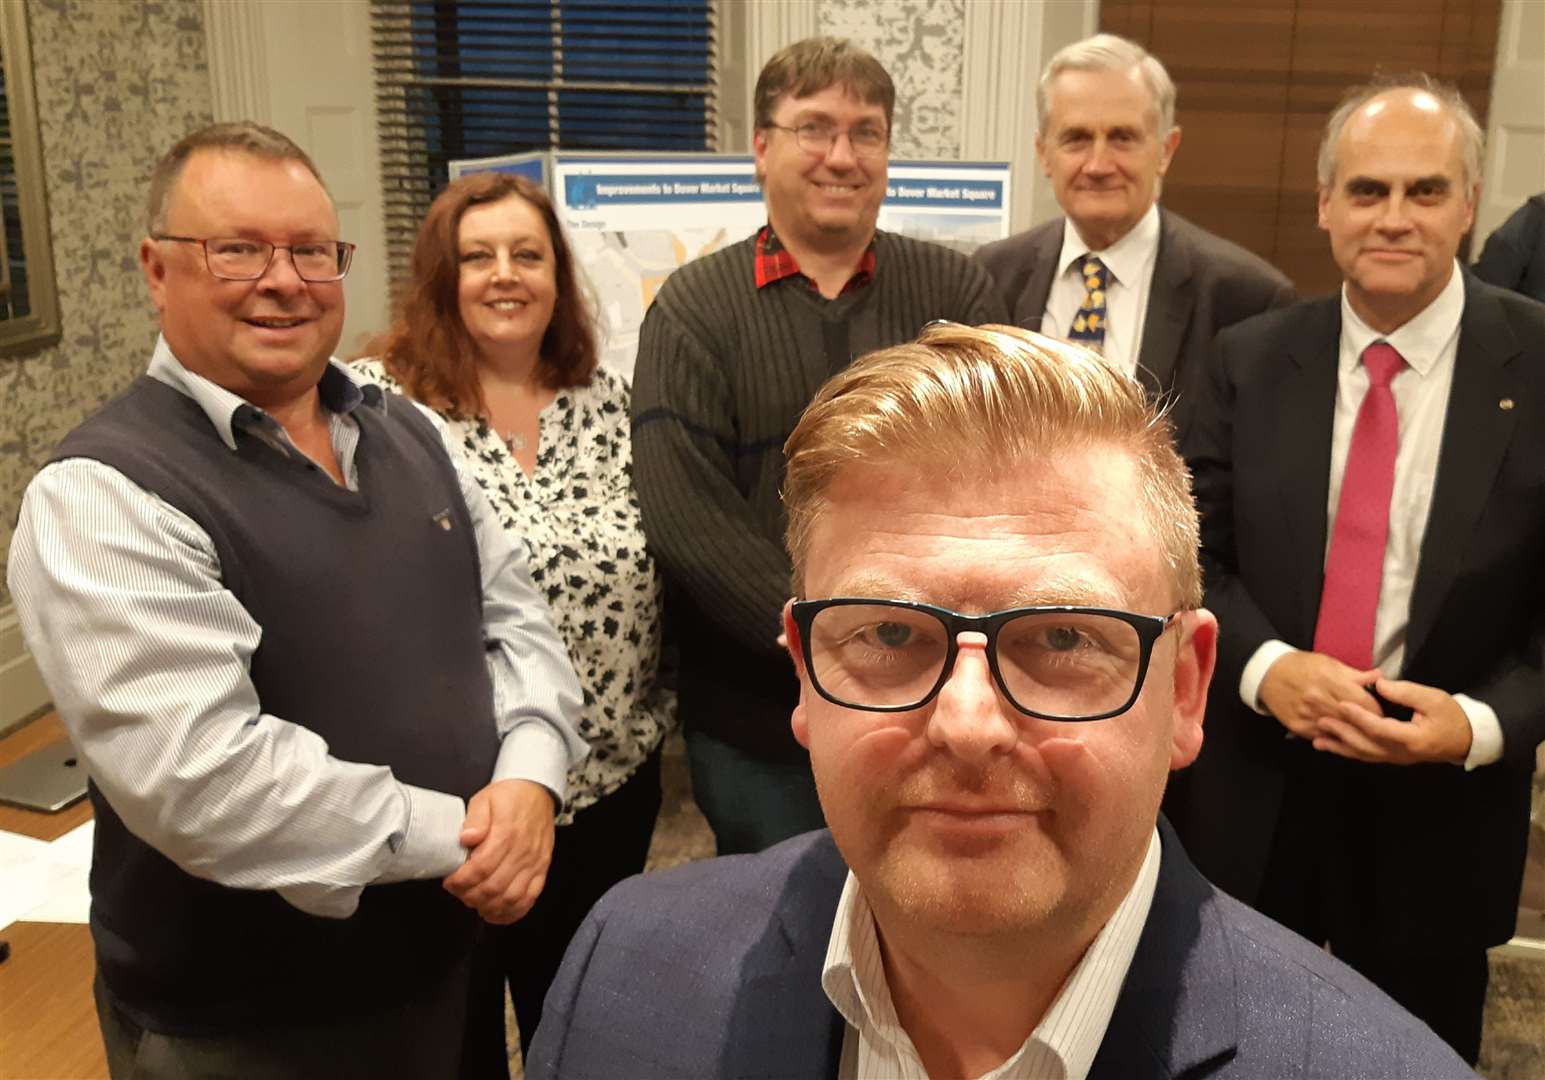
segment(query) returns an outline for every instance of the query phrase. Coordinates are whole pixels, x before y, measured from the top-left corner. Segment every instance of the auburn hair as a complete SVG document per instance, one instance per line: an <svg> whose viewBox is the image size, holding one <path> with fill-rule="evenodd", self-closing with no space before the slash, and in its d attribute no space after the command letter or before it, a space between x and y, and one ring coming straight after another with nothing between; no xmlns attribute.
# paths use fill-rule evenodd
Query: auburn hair
<svg viewBox="0 0 1545 1080"><path fill-rule="evenodd" d="M552 316L541 343L537 372L545 386L560 389L588 384L598 363L598 349L591 315L580 288L573 255L549 198L539 185L522 176L499 172L476 172L451 182L432 203L418 231L413 253L411 275L399 290L393 327L367 344L365 355L376 356L408 395L441 412L467 418L487 414L477 370L478 350L461 318L459 303L459 225L467 209L517 196L536 209L545 222L555 260L556 297Z"/></svg>

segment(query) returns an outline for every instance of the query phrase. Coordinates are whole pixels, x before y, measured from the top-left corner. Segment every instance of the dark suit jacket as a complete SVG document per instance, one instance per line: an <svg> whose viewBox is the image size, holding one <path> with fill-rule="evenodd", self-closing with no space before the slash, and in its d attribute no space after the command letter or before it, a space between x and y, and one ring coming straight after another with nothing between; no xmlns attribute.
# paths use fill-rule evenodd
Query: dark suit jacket
<svg viewBox="0 0 1545 1080"><path fill-rule="evenodd" d="M1215 335L1220 329L1296 299L1292 284L1280 271L1250 252L1161 208L1159 244L1139 354L1138 376L1155 396L1179 390L1183 398L1189 373L1203 369ZM1016 325L1039 331L1061 250L1064 218L1058 217L1020 234L980 247L974 257L988 270ZM1183 427L1184 402L1180 401L1175 419L1177 428Z"/></svg>
<svg viewBox="0 0 1545 1080"><path fill-rule="evenodd" d="M547 1000L525 1075L531 1078L835 1077L845 1027L819 982L846 868L827 831L794 838L759 855L728 857L631 879L616 888L593 910L572 944ZM1279 1078L1313 1076L1441 1078L1473 1075L1438 1038L1358 975L1301 939L1216 891L1191 866L1172 831L1161 821L1162 862L1153 906L1090 1076L1095 1080L1189 1077Z"/></svg>
<svg viewBox="0 0 1545 1080"><path fill-rule="evenodd" d="M1474 274L1490 284L1518 292L1545 302L1545 192L1530 198L1490 235L1473 269Z"/></svg>
<svg viewBox="0 0 1545 1080"><path fill-rule="evenodd" d="M1311 648L1323 581L1331 439L1341 321L1339 296L1308 302L1250 320L1220 333L1207 387L1182 447L1194 474L1202 521L1206 604L1220 619L1219 657L1198 762L1173 778L1165 807L1199 866L1219 886L1249 902L1257 899L1287 783L1313 785L1316 799L1346 799L1345 821L1323 841L1344 870L1329 931L1354 933L1376 921L1416 944L1440 932L1452 944L1490 946L1511 936L1527 839L1529 788L1536 746L1545 735L1545 689L1541 677L1541 629L1545 598L1545 307L1465 276L1466 298L1430 513L1411 601L1402 677L1472 696L1494 707L1505 737L1505 759L1468 773L1454 765L1376 766L1351 763L1285 738L1281 725L1246 708L1237 695L1241 669L1260 644L1274 637L1298 648Z"/></svg>

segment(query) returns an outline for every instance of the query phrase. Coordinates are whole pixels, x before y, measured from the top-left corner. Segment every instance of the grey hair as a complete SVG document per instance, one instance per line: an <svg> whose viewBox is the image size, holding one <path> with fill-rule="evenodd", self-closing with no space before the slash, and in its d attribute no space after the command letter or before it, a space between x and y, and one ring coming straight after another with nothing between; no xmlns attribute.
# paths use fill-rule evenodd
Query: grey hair
<svg viewBox="0 0 1545 1080"><path fill-rule="evenodd" d="M1456 88L1425 73L1418 72L1400 76L1381 76L1348 90L1329 117L1317 155L1317 179L1321 188L1329 188L1334 182L1340 136L1351 116L1373 99L1387 92L1404 89L1422 91L1437 99L1447 110L1460 135L1466 189L1472 191L1481 180L1481 164L1484 147L1484 134L1467 102Z"/></svg>
<svg viewBox="0 0 1545 1080"><path fill-rule="evenodd" d="M1165 137L1175 126L1176 87L1160 61L1135 42L1109 33L1100 33L1064 47L1051 58L1039 80L1036 93L1038 133L1044 134L1049 114L1051 87L1057 77L1065 71L1125 72L1137 68L1148 91L1154 108L1158 134Z"/></svg>

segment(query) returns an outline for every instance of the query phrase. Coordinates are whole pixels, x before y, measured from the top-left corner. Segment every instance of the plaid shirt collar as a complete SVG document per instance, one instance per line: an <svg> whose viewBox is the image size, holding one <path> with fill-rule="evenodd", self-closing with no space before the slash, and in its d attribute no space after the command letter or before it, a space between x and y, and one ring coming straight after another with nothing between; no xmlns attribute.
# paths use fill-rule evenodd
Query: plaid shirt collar
<svg viewBox="0 0 1545 1080"><path fill-rule="evenodd" d="M816 284L800 271L794 255L782 246L769 224L761 228L757 238L755 264L755 286L760 289L789 277L798 277L809 289L818 291ZM873 280L876 264L874 244L872 239L855 270L838 295L844 295L868 284Z"/></svg>

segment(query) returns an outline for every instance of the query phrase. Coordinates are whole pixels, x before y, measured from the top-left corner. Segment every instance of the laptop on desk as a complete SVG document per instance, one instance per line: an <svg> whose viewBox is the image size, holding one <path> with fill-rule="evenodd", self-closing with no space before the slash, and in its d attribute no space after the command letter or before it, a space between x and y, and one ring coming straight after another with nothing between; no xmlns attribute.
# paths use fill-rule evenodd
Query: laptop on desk
<svg viewBox="0 0 1545 1080"><path fill-rule="evenodd" d="M47 812L58 811L83 797L87 790L87 769L71 743L65 740L37 749L10 765L0 769L0 802Z"/></svg>

